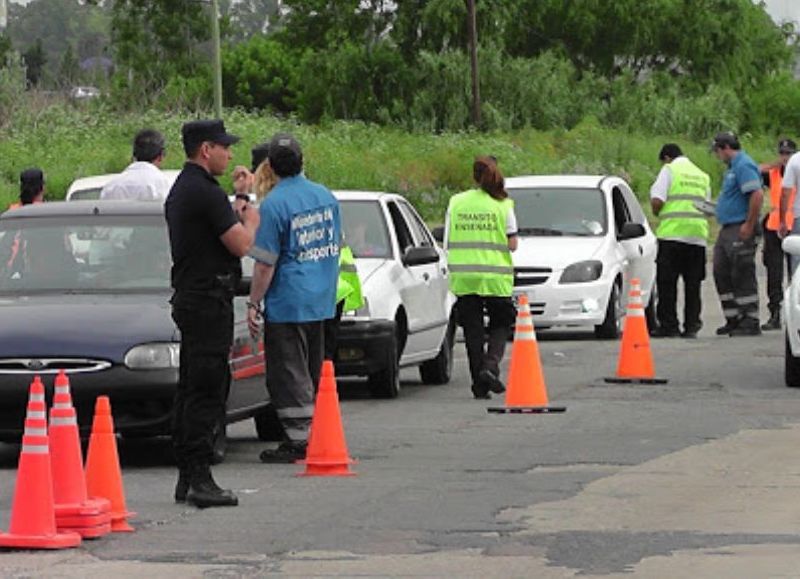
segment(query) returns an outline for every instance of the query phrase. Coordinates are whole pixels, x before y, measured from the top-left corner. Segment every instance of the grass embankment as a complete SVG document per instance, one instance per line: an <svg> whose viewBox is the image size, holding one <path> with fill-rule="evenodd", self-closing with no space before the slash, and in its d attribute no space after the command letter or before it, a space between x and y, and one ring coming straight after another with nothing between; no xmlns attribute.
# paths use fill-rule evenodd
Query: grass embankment
<svg viewBox="0 0 800 579"><path fill-rule="evenodd" d="M471 185L471 160L478 154L495 154L506 175L562 173L617 174L627 178L640 198L645 200L651 183L661 166L656 157L663 142L676 141L699 166L711 175L717 192L723 167L708 151L708 143L691 143L679 136L645 136L602 127L589 120L569 131L522 131L507 133L412 134L396 128L371 126L357 123L335 123L324 126L304 126L267 116L230 111L225 114L228 130L242 137L242 142L234 148L234 164L250 164L250 147L269 138L277 130L291 130L305 147L307 175L331 188L393 191L406 195L430 222L441 222L448 196ZM26 167L41 166L46 174L49 199L62 199L70 183L77 177L120 171L129 162L132 137L140 127L158 128L167 136L168 146L165 168L179 168L183 161L179 127L189 117L158 112L118 115L97 107L83 110L53 107L18 120L0 136L0 210L18 198L18 173ZM775 138L744 138L744 146L757 161L774 158ZM230 188L230 178L222 179L224 187Z"/></svg>

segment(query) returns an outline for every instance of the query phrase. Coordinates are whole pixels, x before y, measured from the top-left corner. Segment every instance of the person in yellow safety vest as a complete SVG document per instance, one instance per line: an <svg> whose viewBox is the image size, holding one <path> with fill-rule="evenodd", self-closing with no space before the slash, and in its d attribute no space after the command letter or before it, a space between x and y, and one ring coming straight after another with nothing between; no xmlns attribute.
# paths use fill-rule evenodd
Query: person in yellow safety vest
<svg viewBox="0 0 800 579"><path fill-rule="evenodd" d="M456 309L458 322L463 328L472 382L472 393L477 400L491 398L490 392L501 393L505 391L499 368L516 314L512 299L514 274L511 252L518 248L517 223L513 201L509 198L504 186L504 179L494 157L477 157L473 165L473 178L479 187L454 195L450 200L447 212L445 246L447 253L450 289L457 296ZM484 315L489 317L488 342L484 325Z"/></svg>
<svg viewBox="0 0 800 579"><path fill-rule="evenodd" d="M789 280L791 280L791 269L789 256L782 251L781 222L787 231L792 229L794 218L792 209L797 189L792 186L787 209L782 222L780 214L780 202L782 193L784 172L789 159L797 150L796 143L789 139L782 139L778 145L779 159L775 162L760 165L764 187L769 189L771 207L763 222L764 234L763 263L767 271L767 290L770 319L760 327L765 331L781 330L781 311L783 296L784 267L786 267Z"/></svg>
<svg viewBox="0 0 800 579"><path fill-rule="evenodd" d="M336 304L336 312L335 317L325 321L324 327L325 337L325 359L334 361L336 356L340 321L343 313L356 310L364 306L364 299L354 257L351 248L346 245L341 245L339 257L339 274L337 286Z"/></svg>
<svg viewBox="0 0 800 579"><path fill-rule="evenodd" d="M709 226L706 216L696 207L697 203L710 199L710 177L685 157L678 145L671 143L663 146L659 154L663 166L650 191L651 207L654 214L661 219L657 230L658 244L657 267L657 299L656 314L659 326L650 330L653 337L677 337L696 338L701 326L701 285L706 276L706 250L709 233ZM683 279L685 300L684 307L683 333L681 333L677 312L677 287L679 278Z"/></svg>

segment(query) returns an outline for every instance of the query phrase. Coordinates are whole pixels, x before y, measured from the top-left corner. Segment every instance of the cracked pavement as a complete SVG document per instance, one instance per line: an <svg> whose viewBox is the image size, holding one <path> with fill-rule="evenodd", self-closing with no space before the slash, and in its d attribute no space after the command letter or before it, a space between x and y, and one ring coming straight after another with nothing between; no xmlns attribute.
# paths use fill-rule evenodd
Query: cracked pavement
<svg viewBox="0 0 800 579"><path fill-rule="evenodd" d="M710 281L705 284L706 325L699 340L653 340L657 372L671 381L664 386L605 385L601 378L614 370L619 343L594 341L589 333L541 333L541 354L551 402L569 407L562 415L490 415L485 408L497 402L471 400L462 343L458 345L454 380L447 386L421 386L416 371L406 370L400 399L385 401L370 400L359 382L340 383L345 431L358 476L346 479L297 478L298 466L259 464L254 426L249 422L232 426L228 460L215 470L220 483L238 490L239 508L200 511L171 502L175 474L164 441L120 441L128 506L139 513L136 532L84 543L80 549L53 553L6 552L0 555L2 577L174 577L487 577L797 577L800 566L800 505L794 500L800 486L800 464L796 452L800 429L800 392L783 387L783 337L780 332L744 340L712 337L720 317ZM0 528L7 527L18 448L0 446Z"/></svg>

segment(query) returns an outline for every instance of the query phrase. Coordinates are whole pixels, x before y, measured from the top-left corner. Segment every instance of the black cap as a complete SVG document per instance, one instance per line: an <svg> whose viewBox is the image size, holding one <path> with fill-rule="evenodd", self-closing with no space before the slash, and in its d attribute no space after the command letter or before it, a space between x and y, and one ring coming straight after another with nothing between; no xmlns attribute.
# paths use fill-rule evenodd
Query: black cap
<svg viewBox="0 0 800 579"><path fill-rule="evenodd" d="M779 142L778 146L778 150L779 154L793 154L797 152L797 145L793 140L789 139L784 139Z"/></svg>
<svg viewBox="0 0 800 579"><path fill-rule="evenodd" d="M30 168L21 172L20 177L20 183L22 187L38 190L44 186L44 175L42 170L38 168Z"/></svg>
<svg viewBox="0 0 800 579"><path fill-rule="evenodd" d="M260 165L269 157L270 144L267 142L256 145L251 151L251 156L252 172L255 172Z"/></svg>
<svg viewBox="0 0 800 579"><path fill-rule="evenodd" d="M715 150L719 148L729 147L733 149L740 149L740 144L737 136L733 132L727 131L718 133L714 138L711 145L711 149Z"/></svg>
<svg viewBox="0 0 800 579"><path fill-rule="evenodd" d="M268 157L271 159L285 158L290 156L299 160L302 159L302 150L298 141L291 135L287 133L279 133L274 136L269 144Z"/></svg>
<svg viewBox="0 0 800 579"><path fill-rule="evenodd" d="M188 152L192 150L204 142L211 142L226 146L232 145L236 143L240 140L237 136L227 133L223 121L219 120L199 120L185 123L182 128L182 134L184 149Z"/></svg>

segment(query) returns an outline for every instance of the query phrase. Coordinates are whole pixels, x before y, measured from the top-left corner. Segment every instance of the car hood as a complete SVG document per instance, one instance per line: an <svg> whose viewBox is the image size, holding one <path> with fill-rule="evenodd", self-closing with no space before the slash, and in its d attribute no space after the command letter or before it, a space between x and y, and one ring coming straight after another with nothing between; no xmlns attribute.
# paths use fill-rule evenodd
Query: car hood
<svg viewBox="0 0 800 579"><path fill-rule="evenodd" d="M555 237L535 236L520 236L518 248L512 255L515 267L550 267L555 271L562 270L569 265L583 260L596 259L601 259L606 250L607 237L579 237L559 236Z"/></svg>
<svg viewBox="0 0 800 579"><path fill-rule="evenodd" d="M177 331L171 318L168 294L127 296L85 295L59 295L0 296L0 358L15 357L78 357L106 360L121 364L126 352L136 344L177 340Z"/></svg>

